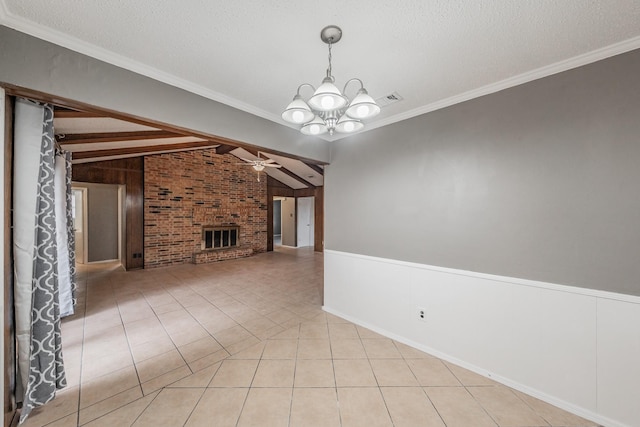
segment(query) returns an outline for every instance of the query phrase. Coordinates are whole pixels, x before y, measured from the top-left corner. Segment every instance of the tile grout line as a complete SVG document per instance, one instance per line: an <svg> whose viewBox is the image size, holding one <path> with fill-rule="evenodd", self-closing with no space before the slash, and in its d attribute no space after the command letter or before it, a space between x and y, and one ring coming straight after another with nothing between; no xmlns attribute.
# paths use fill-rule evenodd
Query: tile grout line
<svg viewBox="0 0 640 427"><path fill-rule="evenodd" d="M88 276L87 272L83 272L83 275L87 274L84 280L84 300L82 316L82 340L80 352L80 362L78 384L78 404L76 423L79 427L80 423L81 400L82 394L82 376L83 364L82 362L84 355L85 330L86 326L86 313L88 298ZM76 268L76 278L79 272ZM75 288L78 290L78 287Z"/></svg>
<svg viewBox="0 0 640 427"><path fill-rule="evenodd" d="M112 290L114 293L114 298L116 302L116 306L118 310L122 324L122 326L129 351L129 353L138 381L143 397L144 397L144 390L142 387L142 382L135 359L133 354L132 347L125 324L120 306L120 302L119 302L117 297L115 297L115 292L112 285ZM144 298L143 292L138 292L143 298Z"/></svg>
<svg viewBox="0 0 640 427"><path fill-rule="evenodd" d="M183 424L183 427L184 427L188 424L189 420L192 416L196 408L205 395L207 389L206 388L201 388L203 389L202 393L196 402L186 418ZM191 388L196 389L200 389L200 387L190 387L191 390ZM163 390L167 389L166 388L166 387L162 389Z"/></svg>
<svg viewBox="0 0 640 427"><path fill-rule="evenodd" d="M409 364L407 360L408 360L398 347L396 340L392 340L394 345L401 355L403 359L408 366L411 372L419 386L419 387L426 398L430 403L438 415L440 419L445 427L447 426L446 422L438 409L431 399L428 394L425 390L425 386L422 386L417 376ZM452 372L449 370L452 375L462 384L459 378Z"/></svg>
<svg viewBox="0 0 640 427"><path fill-rule="evenodd" d="M340 423L340 427L342 427L343 423L343 419L340 402L338 392L338 388L337 379L335 371L335 361L333 351L333 346L331 341L331 337L329 335L329 341L332 367L334 379L334 386L336 397L336 402L338 413ZM360 336L356 327L356 333L360 338ZM364 352L364 345L363 350ZM328 328L328 323L327 326ZM365 353L366 355L366 350Z"/></svg>
<svg viewBox="0 0 640 427"><path fill-rule="evenodd" d="M253 382L255 379L256 374L264 353L264 348L263 348L260 359L259 359L252 377L251 381L248 386L247 393L244 400L240 411L238 415L238 419L236 421L236 427L237 427L240 420L244 411L246 403L249 397L251 390Z"/></svg>
<svg viewBox="0 0 640 427"><path fill-rule="evenodd" d="M373 375L376 381L378 392L382 398L382 400L385 406L390 422L394 425L393 419L385 398L381 388L380 383L371 362L371 358L366 348L363 343L362 343L367 359ZM397 349L392 339L391 341L394 347L398 352L402 357L402 355ZM359 332L356 327L356 332L358 332L358 336L360 337L360 341L362 341L362 337L361 337Z"/></svg>

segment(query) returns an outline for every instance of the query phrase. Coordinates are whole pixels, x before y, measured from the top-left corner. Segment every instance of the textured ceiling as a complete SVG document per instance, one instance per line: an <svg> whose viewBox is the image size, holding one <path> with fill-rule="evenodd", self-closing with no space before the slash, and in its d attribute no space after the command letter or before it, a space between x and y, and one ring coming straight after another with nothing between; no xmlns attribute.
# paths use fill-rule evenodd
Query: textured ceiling
<svg viewBox="0 0 640 427"><path fill-rule="evenodd" d="M336 24L343 28L343 39L333 47L333 73L340 88L351 77L359 77L375 99L397 91L404 99L387 107L366 126L370 129L640 47L640 0L587 1L583 0L461 1L448 0L340 1L285 0L274 2L258 0L233 1L207 0L139 0L130 2L119 0L0 0L0 23L80 52L199 94L282 124L280 113L290 101L300 83L320 84L327 65L327 49L318 34L325 25Z"/></svg>

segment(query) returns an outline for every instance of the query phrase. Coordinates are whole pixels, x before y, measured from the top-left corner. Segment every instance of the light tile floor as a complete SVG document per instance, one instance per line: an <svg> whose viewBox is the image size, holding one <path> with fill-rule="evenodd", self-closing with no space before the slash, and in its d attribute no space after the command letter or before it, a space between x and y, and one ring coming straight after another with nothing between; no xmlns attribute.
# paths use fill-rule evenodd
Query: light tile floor
<svg viewBox="0 0 640 427"><path fill-rule="evenodd" d="M323 254L280 247L277 251L244 259L197 266L191 265L126 272L109 263L80 267L77 315L63 320L63 343L68 385L53 402L35 410L24 425L62 427L79 425L116 427L125 426L343 426L460 426L464 427L501 426L596 426L581 418L322 311L320 295L323 273Z"/></svg>

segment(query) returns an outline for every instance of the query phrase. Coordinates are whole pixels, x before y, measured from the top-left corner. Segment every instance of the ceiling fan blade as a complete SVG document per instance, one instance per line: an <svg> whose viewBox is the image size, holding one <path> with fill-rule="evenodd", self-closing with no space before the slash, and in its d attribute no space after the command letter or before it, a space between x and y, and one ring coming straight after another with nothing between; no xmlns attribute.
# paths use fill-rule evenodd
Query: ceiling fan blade
<svg viewBox="0 0 640 427"><path fill-rule="evenodd" d="M240 159L248 163L253 163L256 161L240 157Z"/></svg>
<svg viewBox="0 0 640 427"><path fill-rule="evenodd" d="M282 166L283 165L271 164L265 163L264 166L268 167L277 168L281 168Z"/></svg>
<svg viewBox="0 0 640 427"><path fill-rule="evenodd" d="M266 164L273 163L276 161L273 159L268 158L270 159L265 159L263 160Z"/></svg>
<svg viewBox="0 0 640 427"><path fill-rule="evenodd" d="M253 164L251 163L235 163L235 165L249 166L253 166Z"/></svg>

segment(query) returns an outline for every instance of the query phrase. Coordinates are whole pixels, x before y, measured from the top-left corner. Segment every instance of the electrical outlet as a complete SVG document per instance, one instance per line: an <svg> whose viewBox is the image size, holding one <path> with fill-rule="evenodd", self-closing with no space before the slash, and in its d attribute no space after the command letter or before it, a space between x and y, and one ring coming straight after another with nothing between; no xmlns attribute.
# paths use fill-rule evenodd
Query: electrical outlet
<svg viewBox="0 0 640 427"><path fill-rule="evenodd" d="M419 308L417 309L418 313L418 319L422 321L426 321L426 310L423 308Z"/></svg>

